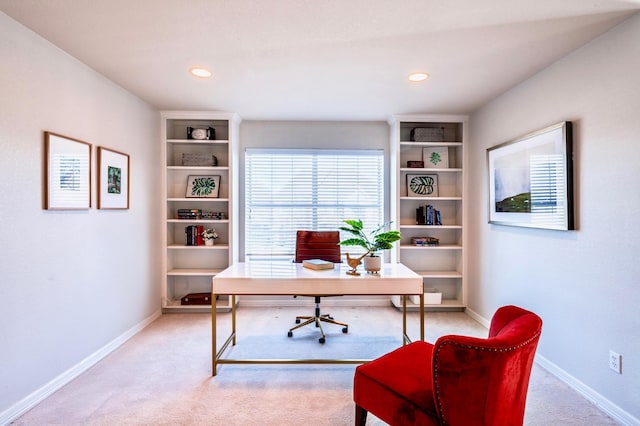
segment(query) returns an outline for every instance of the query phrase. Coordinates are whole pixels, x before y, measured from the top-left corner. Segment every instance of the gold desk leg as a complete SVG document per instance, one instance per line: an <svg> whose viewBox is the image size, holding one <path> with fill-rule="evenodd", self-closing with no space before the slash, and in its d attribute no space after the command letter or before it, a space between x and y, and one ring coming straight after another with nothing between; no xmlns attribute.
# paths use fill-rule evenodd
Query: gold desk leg
<svg viewBox="0 0 640 426"><path fill-rule="evenodd" d="M402 298L403 304L403 346L406 345L407 341L407 330L406 325L407 327L406 310L406 306L407 296L403 294Z"/></svg>
<svg viewBox="0 0 640 426"><path fill-rule="evenodd" d="M232 325L233 343L234 347L236 344L236 297L235 295L231 295L232 311Z"/></svg>
<svg viewBox="0 0 640 426"><path fill-rule="evenodd" d="M421 293L420 296L420 340L424 341L425 337L425 332L424 327L425 329L424 323L425 325L424 318L424 293Z"/></svg>
<svg viewBox="0 0 640 426"><path fill-rule="evenodd" d="M217 364L216 360L217 356L216 337L216 312L217 314L216 305L216 297L212 290L211 299L212 309L211 314L212 318L211 323L212 321L212 376L217 376Z"/></svg>

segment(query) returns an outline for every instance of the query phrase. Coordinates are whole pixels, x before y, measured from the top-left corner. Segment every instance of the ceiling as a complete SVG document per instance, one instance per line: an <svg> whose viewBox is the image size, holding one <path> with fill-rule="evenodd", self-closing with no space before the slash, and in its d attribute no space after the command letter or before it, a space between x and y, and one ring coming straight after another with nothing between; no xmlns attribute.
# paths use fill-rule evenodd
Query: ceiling
<svg viewBox="0 0 640 426"><path fill-rule="evenodd" d="M216 110L236 112L245 120L385 120L392 114L435 113L469 113L621 22L640 9L640 0L484 0L147 0L0 0L0 10L132 93L160 110ZM199 80L187 71L196 64L212 70L214 77ZM415 71L429 72L429 79L419 84L407 81L408 74Z"/></svg>

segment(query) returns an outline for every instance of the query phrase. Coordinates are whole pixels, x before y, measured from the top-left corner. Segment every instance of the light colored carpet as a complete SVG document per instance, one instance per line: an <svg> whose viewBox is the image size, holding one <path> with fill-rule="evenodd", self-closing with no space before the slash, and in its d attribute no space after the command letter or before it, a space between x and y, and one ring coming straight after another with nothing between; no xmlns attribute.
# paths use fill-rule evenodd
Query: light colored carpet
<svg viewBox="0 0 640 426"><path fill-rule="evenodd" d="M17 420L17 425L353 425L352 381L355 365L221 365L216 377L211 376L210 314L169 314L161 317L98 364ZM241 308L238 312L238 345L230 350L233 357L348 357L377 356L401 344L401 313L393 308L327 308L336 319L349 323L349 334L343 334L338 326L326 325L327 343L320 345L315 327L306 327L294 333L293 339L286 336L289 327L293 326L295 315L305 313L306 308ZM537 365L532 374L525 421L525 425L616 425L614 421ZM426 341L432 341L444 334L486 336L487 330L464 314L457 313L426 313ZM410 313L409 330L411 338L418 338L418 313ZM218 315L218 330L230 330L230 314ZM383 425L381 421L370 415L367 425ZM226 337L220 332L217 339L220 345Z"/></svg>

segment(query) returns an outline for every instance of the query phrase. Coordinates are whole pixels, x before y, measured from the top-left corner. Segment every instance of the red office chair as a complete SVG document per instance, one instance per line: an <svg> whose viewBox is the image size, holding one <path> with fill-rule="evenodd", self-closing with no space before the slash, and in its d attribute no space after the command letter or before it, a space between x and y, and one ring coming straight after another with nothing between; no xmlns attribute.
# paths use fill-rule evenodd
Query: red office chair
<svg viewBox="0 0 640 426"><path fill-rule="evenodd" d="M335 263L341 263L341 248L338 244L340 240L339 231L310 231L298 230L296 236L296 247L295 262L300 263L306 260L315 259L319 259ZM321 295L314 295L315 305L315 314L312 316L296 316L296 322L298 325L290 329L288 333L288 337L293 337L293 331L297 329L313 323L320 329L321 336L318 341L324 344L326 337L322 328L321 322L329 323L343 326L342 333L348 333L348 324L337 321L328 314L320 314L320 305ZM303 324L300 320L306 320Z"/></svg>
<svg viewBox="0 0 640 426"><path fill-rule="evenodd" d="M354 399L356 406L356 425L365 425L367 411L391 425L428 425L501 426L522 425L530 374L542 326L542 320L533 313L515 306L505 306L498 309L492 318L488 339L451 335L440 337L433 345L422 341L412 343L356 368L354 380Z"/></svg>

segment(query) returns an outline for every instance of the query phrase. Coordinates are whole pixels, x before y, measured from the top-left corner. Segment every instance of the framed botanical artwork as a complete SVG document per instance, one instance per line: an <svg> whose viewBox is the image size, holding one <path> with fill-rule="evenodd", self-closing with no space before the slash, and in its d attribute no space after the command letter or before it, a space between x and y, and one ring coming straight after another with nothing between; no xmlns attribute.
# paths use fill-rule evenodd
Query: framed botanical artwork
<svg viewBox="0 0 640 426"><path fill-rule="evenodd" d="M489 223L504 225L559 230L574 230L573 195L572 122L562 122L488 149L487 155L489 178Z"/></svg>
<svg viewBox="0 0 640 426"><path fill-rule="evenodd" d="M423 147L423 160L426 168L449 168L448 147Z"/></svg>
<svg viewBox="0 0 640 426"><path fill-rule="evenodd" d="M103 147L98 147L98 208L101 209L129 209L130 156L127 154Z"/></svg>
<svg viewBox="0 0 640 426"><path fill-rule="evenodd" d="M407 174L407 195L410 197L438 197L438 176L435 174L423 174L419 175L413 174Z"/></svg>
<svg viewBox="0 0 640 426"><path fill-rule="evenodd" d="M220 175L208 175L194 176L192 175L188 177L186 193L186 197L191 198L219 198L220 179Z"/></svg>
<svg viewBox="0 0 640 426"><path fill-rule="evenodd" d="M45 198L44 203L45 209L56 210L82 210L91 208L91 156L92 144L50 132L45 132Z"/></svg>

